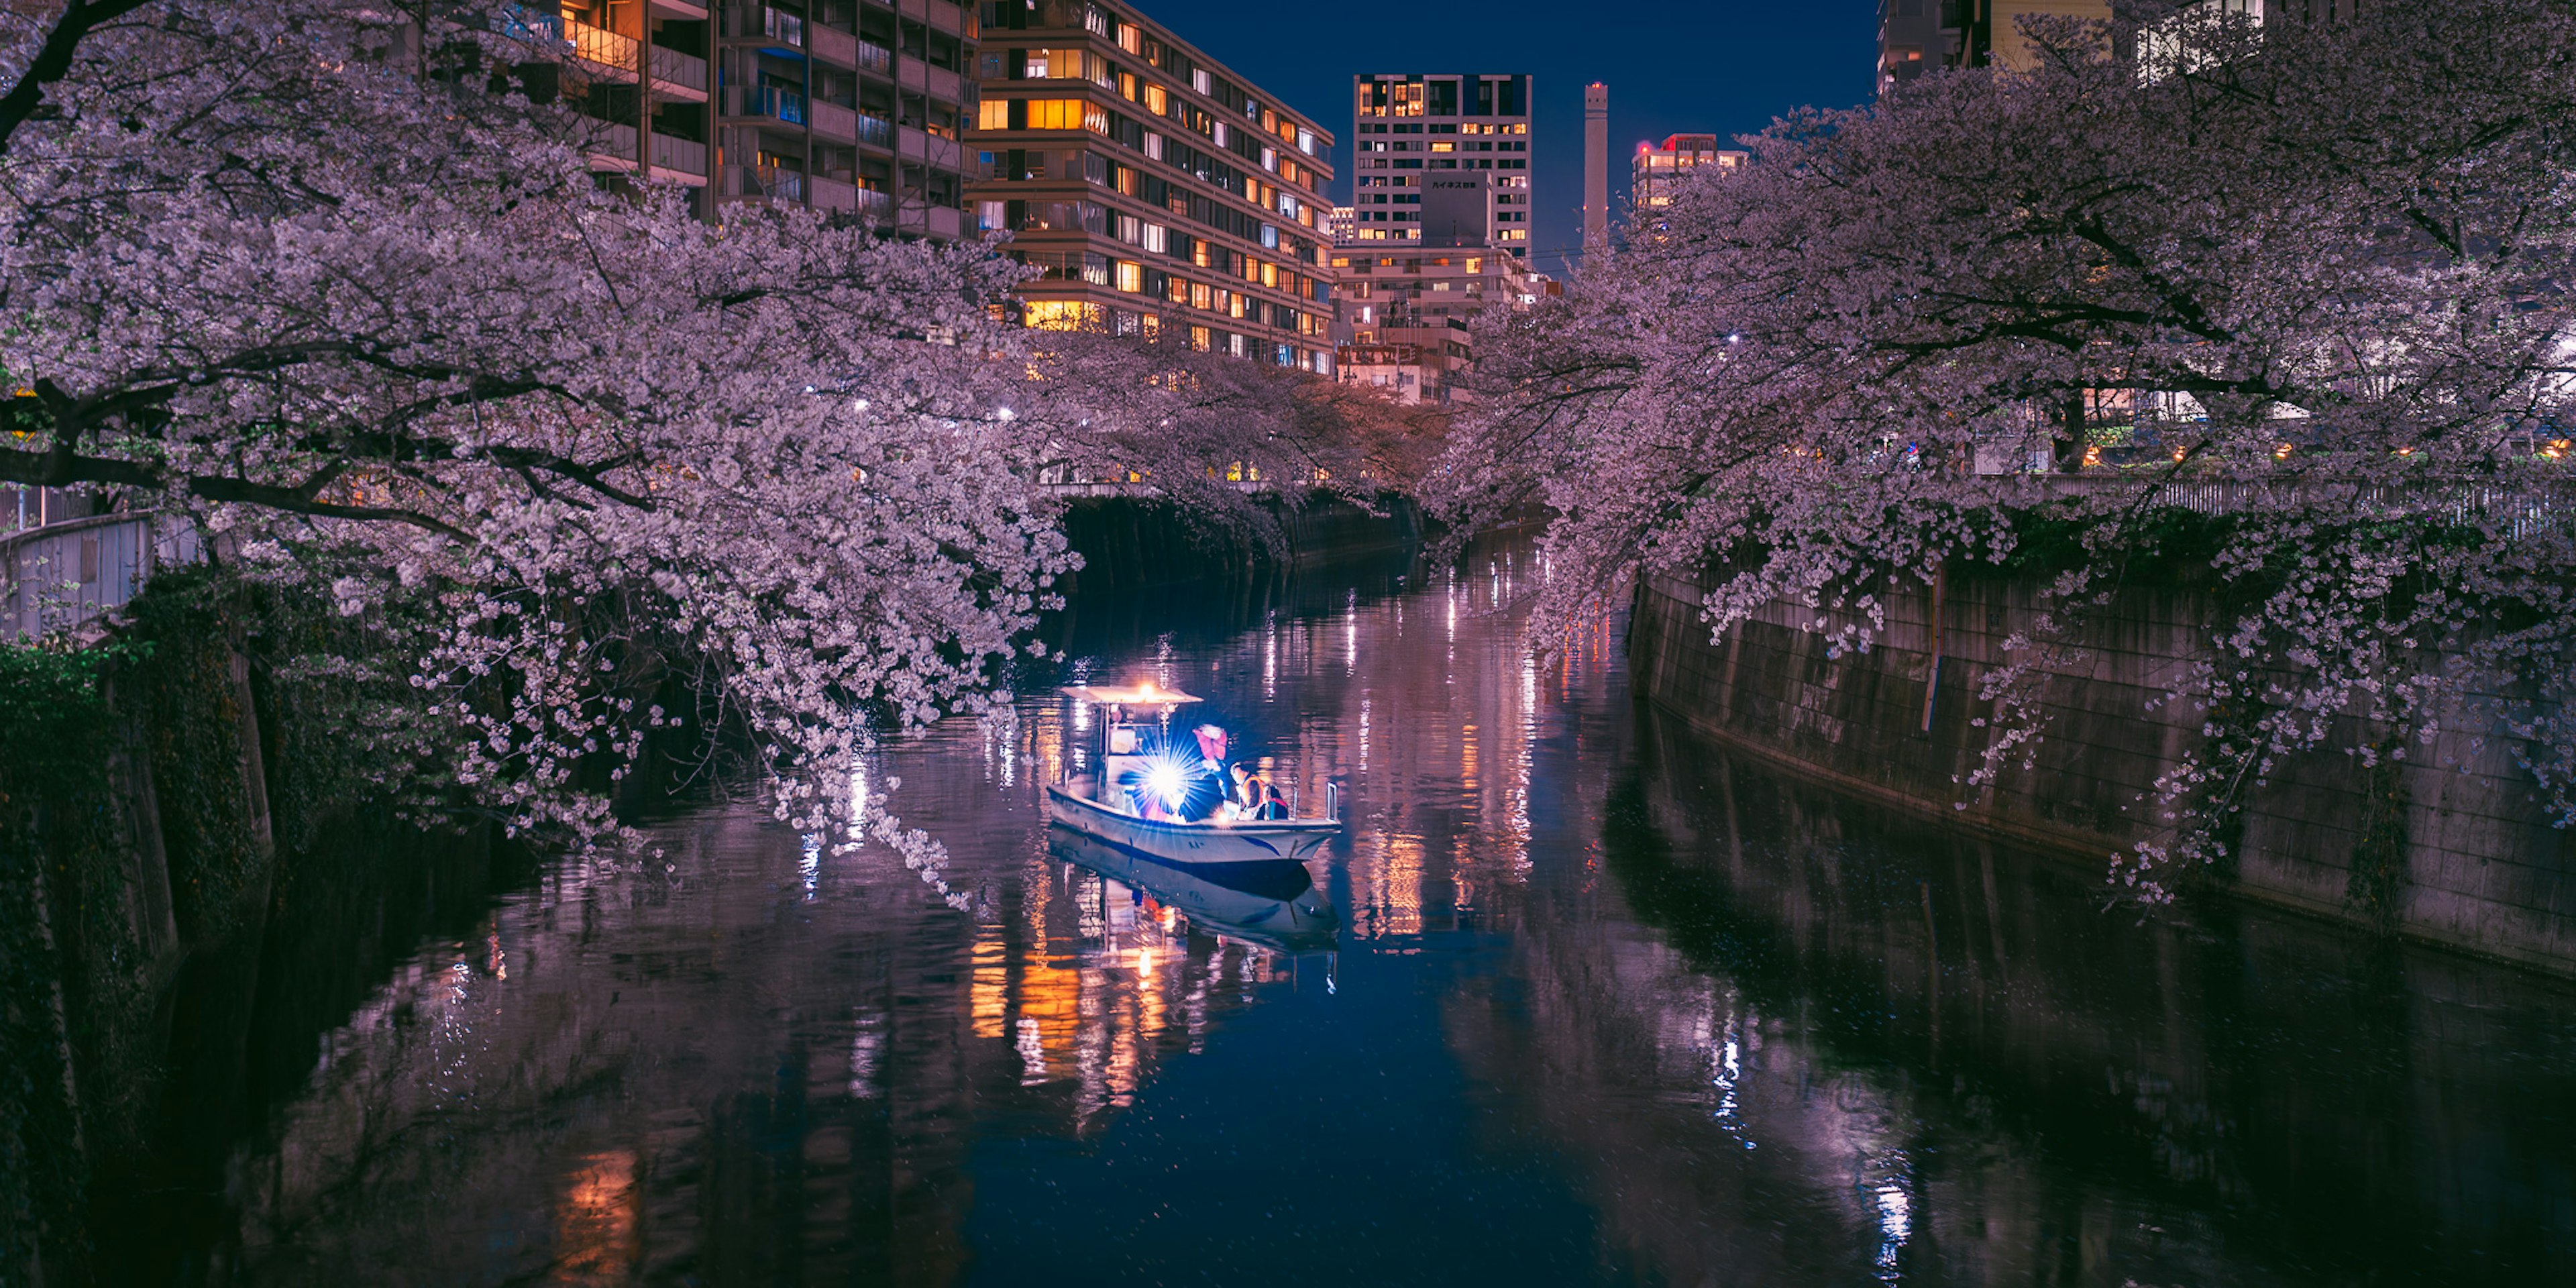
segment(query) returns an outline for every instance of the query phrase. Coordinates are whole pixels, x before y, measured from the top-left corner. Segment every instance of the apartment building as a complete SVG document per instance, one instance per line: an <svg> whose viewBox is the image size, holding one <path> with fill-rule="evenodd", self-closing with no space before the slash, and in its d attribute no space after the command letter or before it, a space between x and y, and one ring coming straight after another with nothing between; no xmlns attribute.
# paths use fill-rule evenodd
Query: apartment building
<svg viewBox="0 0 2576 1288"><path fill-rule="evenodd" d="M523 7L521 21L554 25L571 47L583 107L605 124L592 155L594 169L687 184L703 190L702 211L714 218L722 201L777 200L864 218L898 232L952 239L967 230L961 135L972 111L976 13L954 0L805 0L801 3L692 3L687 0L561 0L552 17L535 5Z"/></svg>
<svg viewBox="0 0 2576 1288"><path fill-rule="evenodd" d="M1402 402L1451 402L1455 378L1472 364L1474 356L1470 323L1490 306L1526 310L1559 288L1548 277L1531 270L1525 259L1492 246L1410 247L1360 242L1336 249L1332 263L1339 278L1334 334L1341 343L1341 377L1346 383L1377 384Z"/></svg>
<svg viewBox="0 0 2576 1288"><path fill-rule="evenodd" d="M1476 171L1489 177L1487 225L1491 243L1512 257L1526 257L1530 248L1532 76L1524 74L1378 74L1354 76L1354 148L1353 243L1423 243L1423 202L1427 179L1443 172Z"/></svg>
<svg viewBox="0 0 2576 1288"><path fill-rule="evenodd" d="M968 193L978 228L1010 231L1009 253L1041 271L1018 291L1020 318L1033 326L1100 329L1121 335L1183 327L1192 346L1320 373L1331 372L1329 226L1330 132L1131 8L1101 0L988 0L980 13L979 111L969 130Z"/></svg>
<svg viewBox="0 0 2576 1288"><path fill-rule="evenodd" d="M1640 142L1632 163L1631 228L1652 223L1658 213L1670 206L1677 184L1693 170L1706 165L1730 170L1749 164L1749 152L1721 148L1715 134L1676 134L1667 137L1660 146Z"/></svg>
<svg viewBox="0 0 2576 1288"><path fill-rule="evenodd" d="M1878 84L1881 89L1942 68L1998 66L2025 70L2033 59L2028 43L2019 33L2015 21L2022 16L2052 15L2105 20L2112 16L2109 0L1880 0Z"/></svg>

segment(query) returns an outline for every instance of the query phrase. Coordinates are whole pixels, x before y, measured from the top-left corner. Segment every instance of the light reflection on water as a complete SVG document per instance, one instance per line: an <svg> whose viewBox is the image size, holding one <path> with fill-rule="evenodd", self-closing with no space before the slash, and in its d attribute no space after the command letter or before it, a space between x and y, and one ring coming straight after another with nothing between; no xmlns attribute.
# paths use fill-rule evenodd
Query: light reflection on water
<svg viewBox="0 0 2576 1288"><path fill-rule="evenodd" d="M2446 957L2366 952L2308 924L2221 911L2144 926L2098 914L2086 880L1881 821L1741 765L1628 704L1615 625L1586 632L1562 659L1531 659L1507 607L1533 580L1506 549L1394 599L1339 592L1216 639L1177 634L1093 657L1082 676L1187 687L1307 801L1340 784L1351 834L1313 867L1314 891L1189 886L1048 841L1036 803L1078 761L1090 714L1042 689L993 719L955 722L853 768L850 800L935 836L945 859L782 831L751 810L709 809L660 826L668 870L564 862L502 901L473 939L428 944L325 1043L305 1091L234 1158L230 1195L248 1279L270 1282L1221 1282L2055 1283L2566 1282L2576 1278L2576 1048L2567 989Z"/></svg>

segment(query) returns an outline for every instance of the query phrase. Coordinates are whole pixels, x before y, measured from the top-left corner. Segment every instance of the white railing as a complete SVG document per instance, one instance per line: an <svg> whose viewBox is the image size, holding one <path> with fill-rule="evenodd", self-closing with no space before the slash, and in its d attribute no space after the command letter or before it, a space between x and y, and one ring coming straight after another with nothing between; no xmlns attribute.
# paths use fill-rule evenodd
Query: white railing
<svg viewBox="0 0 2576 1288"><path fill-rule="evenodd" d="M0 536L0 639L13 640L73 630L130 601L155 572L162 568L197 563L204 557L196 528L192 522L143 512L75 519Z"/></svg>

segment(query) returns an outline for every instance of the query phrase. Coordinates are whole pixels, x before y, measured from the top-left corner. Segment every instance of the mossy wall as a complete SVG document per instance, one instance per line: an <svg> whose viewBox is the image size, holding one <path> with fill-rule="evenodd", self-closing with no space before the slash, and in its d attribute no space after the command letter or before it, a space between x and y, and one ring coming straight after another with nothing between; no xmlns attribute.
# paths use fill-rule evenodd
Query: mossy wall
<svg viewBox="0 0 2576 1288"><path fill-rule="evenodd" d="M188 959L258 935L277 868L277 834L308 839L356 793L345 760L321 750L308 712L329 698L309 685L275 682L268 667L298 620L321 618L265 589L205 569L165 575L131 605L129 623L82 648L58 643L0 646L0 997L0 1283L89 1279L92 1241L83 1222L90 1180L147 1153L159 1126L169 1065L171 989Z"/></svg>

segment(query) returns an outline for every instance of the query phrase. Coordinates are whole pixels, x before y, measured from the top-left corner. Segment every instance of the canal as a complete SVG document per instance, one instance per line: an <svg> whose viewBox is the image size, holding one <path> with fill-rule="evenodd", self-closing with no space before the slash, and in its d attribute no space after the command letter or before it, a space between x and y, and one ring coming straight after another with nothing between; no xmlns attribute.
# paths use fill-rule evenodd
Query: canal
<svg viewBox="0 0 2576 1288"><path fill-rule="evenodd" d="M750 803L707 803L656 822L650 863L546 862L407 942L324 1030L257 1024L225 1060L288 1071L174 1192L128 1196L136 1221L102 1240L106 1262L167 1282L502 1284L2307 1284L2576 1283L2576 988L2497 965L2360 941L2328 926L2230 906L2153 917L2106 907L2096 877L1851 807L1721 754L1629 699L1615 623L1549 666L1528 660L1517 614L1527 555L1475 554L1468 570L1318 587L1274 609L1075 622L1078 674L1185 687L1309 803L1338 781L1350 832L1313 866L1313 895L1123 881L1053 850L1038 808L1083 715L1034 681L1009 719L950 722L870 764L864 799L940 843L938 855L787 831ZM1329 903L1330 933L1281 934L1280 903ZM267 979L329 965L269 960Z"/></svg>

